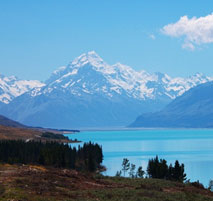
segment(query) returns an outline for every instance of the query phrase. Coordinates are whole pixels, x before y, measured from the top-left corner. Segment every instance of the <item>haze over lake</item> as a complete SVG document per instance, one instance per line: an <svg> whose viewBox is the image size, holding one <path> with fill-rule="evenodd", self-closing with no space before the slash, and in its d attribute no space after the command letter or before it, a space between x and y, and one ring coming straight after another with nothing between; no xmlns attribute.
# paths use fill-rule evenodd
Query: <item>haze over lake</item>
<svg viewBox="0 0 213 201"><path fill-rule="evenodd" d="M178 159L180 163L184 163L187 177L191 181L196 181L198 180L206 186L207 186L210 179L213 179L213 173L212 169L213 165L213 129L188 129L184 130L180 129L169 129L167 130L157 129L149 130L131 130L109 131L86 131L68 136L73 139L77 138L83 142L91 141L102 145L104 156L103 164L108 170L103 174L107 175L114 176L117 170L121 170L122 158L128 158L130 162L136 164L136 166L142 165L145 170L149 159L155 157L156 155L167 160L168 164L173 163Z"/></svg>

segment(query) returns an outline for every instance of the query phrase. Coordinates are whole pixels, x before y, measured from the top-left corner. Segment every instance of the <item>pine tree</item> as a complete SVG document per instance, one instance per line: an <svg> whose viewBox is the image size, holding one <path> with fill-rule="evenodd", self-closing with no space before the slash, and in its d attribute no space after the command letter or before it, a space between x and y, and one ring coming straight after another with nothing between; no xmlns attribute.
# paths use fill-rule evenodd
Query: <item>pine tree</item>
<svg viewBox="0 0 213 201"><path fill-rule="evenodd" d="M15 164L13 163L34 164L38 164L51 166L55 167L70 168L80 170L85 170L94 171L99 168L103 158L102 148L97 144L89 143L85 143L82 148L81 146L77 151L76 148L72 148L67 144L62 144L55 142L48 142L44 143L31 141L32 142L26 142L19 140L18 141L13 140L7 141L0 141L0 163L8 163Z"/></svg>
<svg viewBox="0 0 213 201"><path fill-rule="evenodd" d="M143 177L145 173L142 168L142 166L139 166L137 171L137 175L136 173L137 177L142 178L143 178Z"/></svg>
<svg viewBox="0 0 213 201"><path fill-rule="evenodd" d="M125 173L129 170L130 166L130 163L128 159L126 158L124 158L122 164L122 170L124 174L124 178L125 177Z"/></svg>
<svg viewBox="0 0 213 201"><path fill-rule="evenodd" d="M120 170L121 171L117 171L115 175L117 177L121 177L122 171Z"/></svg>
<svg viewBox="0 0 213 201"><path fill-rule="evenodd" d="M130 170L129 175L132 179L133 178L135 177L135 168L136 168L135 164L131 164L130 166Z"/></svg>

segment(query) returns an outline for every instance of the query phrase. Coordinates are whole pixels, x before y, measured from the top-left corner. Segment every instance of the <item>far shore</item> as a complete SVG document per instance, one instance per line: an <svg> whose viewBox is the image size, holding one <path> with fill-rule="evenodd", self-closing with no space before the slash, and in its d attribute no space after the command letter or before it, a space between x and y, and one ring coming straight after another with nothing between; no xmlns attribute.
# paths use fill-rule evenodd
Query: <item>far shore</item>
<svg viewBox="0 0 213 201"><path fill-rule="evenodd" d="M174 127L175 128L168 127L162 128L164 127L113 127L111 128L81 128L80 130L81 132L90 131L132 131L149 130L213 130L213 128L188 128L180 127L182 128ZM67 132L69 133L63 132L66 134L76 134L73 132L74 133Z"/></svg>

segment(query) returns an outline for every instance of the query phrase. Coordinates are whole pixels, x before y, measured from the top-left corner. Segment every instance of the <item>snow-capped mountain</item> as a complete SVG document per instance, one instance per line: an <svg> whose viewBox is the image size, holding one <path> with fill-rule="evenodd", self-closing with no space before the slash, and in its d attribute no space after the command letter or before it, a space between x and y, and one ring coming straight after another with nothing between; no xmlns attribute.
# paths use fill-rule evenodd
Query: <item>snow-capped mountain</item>
<svg viewBox="0 0 213 201"><path fill-rule="evenodd" d="M136 120L129 127L142 127L171 128L213 128L213 82L208 82L195 87L189 90L185 93L174 100L160 111L152 113L148 113L138 116Z"/></svg>
<svg viewBox="0 0 213 201"><path fill-rule="evenodd" d="M115 95L125 95L139 100L156 99L163 96L169 99L174 99L178 96L183 94L184 92L197 85L203 83L213 80L213 78L202 75L198 73L188 78L176 77L178 78L172 78L166 74L158 73L150 74L144 71L138 72L128 66L118 63L111 65L108 64L93 51L83 54L67 65L59 68L58 70L54 71L50 78L46 82L47 86L38 91L38 90L31 91L33 96L43 93L51 93L54 89L65 91L75 95L80 96L85 93L90 94L102 94L111 99Z"/></svg>
<svg viewBox="0 0 213 201"><path fill-rule="evenodd" d="M128 66L119 63L112 65L107 64L102 58L93 51L81 55L75 59L66 66L61 67L52 73L45 86L35 88L14 99L11 103L2 109L1 113L22 123L34 126L73 128L88 127L100 127L123 126L127 125L133 121L136 117L142 113L155 111L160 109L170 102L170 101L196 85L213 80L212 78L199 74L186 78L176 77L178 78L172 78L166 74L158 73L151 74L147 72L143 71L138 72Z"/></svg>
<svg viewBox="0 0 213 201"><path fill-rule="evenodd" d="M23 94L24 93L29 91L37 87L42 87L46 84L39 82L41 81L33 80L21 80L17 78L14 76L7 77L3 75L0 75L0 102L7 104L13 100L15 98Z"/></svg>

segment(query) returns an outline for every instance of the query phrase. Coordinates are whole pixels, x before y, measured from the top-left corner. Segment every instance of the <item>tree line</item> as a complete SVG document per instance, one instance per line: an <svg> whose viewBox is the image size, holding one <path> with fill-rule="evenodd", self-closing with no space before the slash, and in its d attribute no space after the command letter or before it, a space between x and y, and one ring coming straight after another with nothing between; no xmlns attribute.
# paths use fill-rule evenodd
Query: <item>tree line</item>
<svg viewBox="0 0 213 201"><path fill-rule="evenodd" d="M174 181L183 182L185 179L186 181L186 175L184 171L184 164L180 164L178 160L176 160L174 166L172 164L168 165L167 166L167 161L164 159L159 159L157 155L155 158L149 160L146 173L148 178L154 178L170 180ZM123 172L123 176L125 177L127 172L128 172L130 177L133 178L143 178L145 174L145 172L140 165L136 171L136 167L133 163L132 165L127 158L124 158L122 164L122 170L118 171L117 170L116 176L121 176Z"/></svg>
<svg viewBox="0 0 213 201"><path fill-rule="evenodd" d="M0 143L0 162L3 163L18 164L16 163L27 164L38 164L47 166L51 166L59 168L66 168L75 169L81 171L89 171L93 172L100 168L103 160L102 146L90 142L85 144L81 147L79 146L77 150L74 146L73 148L67 144L57 143L59 142L47 142L45 143L32 141L28 142L11 140L2 140Z"/></svg>
<svg viewBox="0 0 213 201"><path fill-rule="evenodd" d="M150 178L154 178L171 180L175 181L184 182L182 181L186 180L186 175L184 172L184 164L180 164L178 160L176 160L174 166L171 163L168 167L167 162L165 159L158 159L158 155L154 158L149 160L147 170L147 172Z"/></svg>

